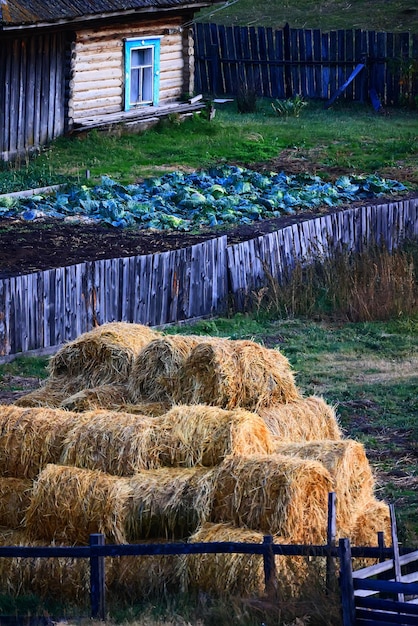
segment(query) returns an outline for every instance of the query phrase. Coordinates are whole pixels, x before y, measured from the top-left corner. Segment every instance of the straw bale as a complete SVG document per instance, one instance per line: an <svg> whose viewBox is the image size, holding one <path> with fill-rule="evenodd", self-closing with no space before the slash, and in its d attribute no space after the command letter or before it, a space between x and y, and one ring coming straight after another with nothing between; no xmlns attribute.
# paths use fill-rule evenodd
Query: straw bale
<svg viewBox="0 0 418 626"><path fill-rule="evenodd" d="M22 396L14 402L14 405L22 407L36 407L59 408L64 400L79 389L78 382L67 378L66 376L58 376L53 378L49 378L44 382L42 386L29 393Z"/></svg>
<svg viewBox="0 0 418 626"><path fill-rule="evenodd" d="M251 410L277 402L289 402L298 398L299 394L294 381L294 377L287 359L276 350L267 349L251 341L233 341L222 339L221 340L198 344L180 369L179 374L179 384L174 391L174 399L177 403L190 404L209 404L231 409L239 406Z"/></svg>
<svg viewBox="0 0 418 626"><path fill-rule="evenodd" d="M90 586L90 566L89 559L79 558L56 557L52 558L44 557L34 558L13 557L0 559L0 582L3 592L16 597L28 594L35 594L44 599L55 599L61 602L71 602L83 605L88 601ZM45 541L29 541L23 531L4 531L0 536L0 545L15 546L46 546ZM106 580L107 584L113 583L112 572L106 569ZM62 545L53 542L53 546Z"/></svg>
<svg viewBox="0 0 418 626"><path fill-rule="evenodd" d="M133 404L128 403L119 407L119 411L135 414L145 415L153 417L157 417L162 415L169 411L173 404L170 403L158 402L143 402L139 403Z"/></svg>
<svg viewBox="0 0 418 626"><path fill-rule="evenodd" d="M359 546L378 546L378 541L377 533L383 531L386 546L390 546L392 542L391 535L391 525L389 505L372 497L369 500L363 503L363 507L358 511L351 534L351 539L352 545Z"/></svg>
<svg viewBox="0 0 418 626"><path fill-rule="evenodd" d="M254 413L241 409L237 409L229 411L216 407L204 405L183 405L173 407L170 411L156 420L156 428L154 445L161 463L165 466L179 466L192 467L197 465L210 466L216 466L229 454L249 456L253 454L269 454L273 449L271 438L267 428L262 419Z"/></svg>
<svg viewBox="0 0 418 626"><path fill-rule="evenodd" d="M328 494L332 489L332 480L330 474L320 462L277 455L255 455L251 457L228 457L216 470L216 484L211 522L233 522L236 526L249 528L269 534L279 535L285 540L298 543L312 543L321 542L326 538Z"/></svg>
<svg viewBox="0 0 418 626"><path fill-rule="evenodd" d="M72 395L65 398L61 403L61 408L76 412L83 412L98 409L102 409L117 410L129 400L127 389L125 385L107 384L92 388L83 389Z"/></svg>
<svg viewBox="0 0 418 626"><path fill-rule="evenodd" d="M51 377L65 376L70 380L78 380L78 391L87 388L91 388L106 384L117 384L126 382L135 358L143 347L150 341L158 337L159 333L144 325L121 322L105 324L81 335L76 339L63 346L50 360L49 369Z"/></svg>
<svg viewBox="0 0 418 626"><path fill-rule="evenodd" d="M31 502L26 514L26 530L30 539L38 540L42 539L70 544L88 544L90 533L103 533L108 543L125 543L125 521L128 510L128 505L132 492L128 479L118 478L98 471L48 464L34 483Z"/></svg>
<svg viewBox="0 0 418 626"><path fill-rule="evenodd" d="M0 406L0 472L4 477L27 478L35 478L46 464L57 462L61 455L63 441L68 431L73 425L77 415L63 410L37 407L33 408L23 408L10 405L11 406Z"/></svg>
<svg viewBox="0 0 418 626"><path fill-rule="evenodd" d="M276 441L274 452L282 455L317 461L323 464L330 474L333 482L332 489L336 494L336 513L338 536L347 537L353 525L353 517L357 509L363 507L365 502L369 501L373 498L374 482L372 471L362 444L353 440L348 439L340 441L333 441L325 440L321 441L285 444Z"/></svg>
<svg viewBox="0 0 418 626"><path fill-rule="evenodd" d="M22 525L26 511L30 503L32 485L32 481L27 479L13 478L8 478L0 477L0 525L16 529Z"/></svg>
<svg viewBox="0 0 418 626"><path fill-rule="evenodd" d="M155 339L143 348L136 358L132 368L128 383L129 392L133 402L149 401L158 402L170 402L178 382L178 372L193 348L204 339L200 337L191 335L184 336L180 335L168 335L163 337Z"/></svg>
<svg viewBox="0 0 418 626"><path fill-rule="evenodd" d="M263 595L265 590L263 560L262 556L253 554L217 554L185 555L179 558L179 565L181 577L182 588L184 592L197 588L202 591L222 596L238 595L242 596ZM221 523L215 524L206 522L190 539L190 543L228 542L251 543L263 543L263 534L254 530L236 527L231 524ZM276 587L277 592L287 598L296 596L300 590L307 573L307 560L301 557L276 556L275 560L277 576ZM274 538L275 543L279 543L279 538Z"/></svg>
<svg viewBox="0 0 418 626"><path fill-rule="evenodd" d="M83 413L83 418L79 421L74 423L72 429L68 431L63 445L60 463L86 469L97 470L119 476L128 476L133 474L141 468L156 467L160 465L156 451L149 449L146 444L154 439L147 434L151 429L153 433L155 429L154 422L155 418L127 413L98 410Z"/></svg>
<svg viewBox="0 0 418 626"><path fill-rule="evenodd" d="M149 556L135 556L108 558L106 562L106 572L109 572L113 582L109 589L108 600L113 600L134 603L153 597L162 598L168 593L178 594L180 583L180 577L178 564L180 556L176 555L165 556L151 555ZM149 541L137 541L136 543L144 544L148 543L157 544L166 541L153 539Z"/></svg>
<svg viewBox="0 0 418 626"><path fill-rule="evenodd" d="M164 415L155 418L131 414L100 411L83 413L83 420L76 424L68 433L64 443L60 463L90 469L99 469L108 473L123 476L129 476L142 469L154 469L160 467L193 467L198 465L213 466L219 464L227 454L247 455L271 452L273 448L270 435L262 419L256 414L240 409L230 411L204 405L176 406Z"/></svg>
<svg viewBox="0 0 418 626"><path fill-rule="evenodd" d="M315 396L304 398L299 398L285 404L276 404L258 409L257 413L264 419L272 435L285 442L313 441L326 439L331 440L340 440L342 436L334 408L326 403L323 398Z"/></svg>
<svg viewBox="0 0 418 626"><path fill-rule="evenodd" d="M186 538L208 519L212 506L214 487L214 471L200 468L162 468L154 470L143 470L128 480L133 494L129 506L129 511L126 521L126 532L129 541L143 540L153 538L171 540L182 539Z"/></svg>

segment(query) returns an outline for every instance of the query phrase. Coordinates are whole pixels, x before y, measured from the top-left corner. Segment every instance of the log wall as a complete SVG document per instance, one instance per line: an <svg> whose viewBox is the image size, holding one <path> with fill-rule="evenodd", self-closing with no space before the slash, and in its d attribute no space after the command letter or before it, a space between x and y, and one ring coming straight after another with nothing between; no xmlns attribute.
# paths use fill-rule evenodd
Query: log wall
<svg viewBox="0 0 418 626"><path fill-rule="evenodd" d="M57 346L80 335L96 325L112 321L125 321L157 326L203 317L225 314L228 302L235 311L243 311L253 292L268 284L267 273L278 279L298 262L309 262L344 248L360 251L367 242L384 243L390 251L407 238L418 238L418 198L391 203L355 208L297 223L275 232L229 247L225 236L183 249L157 254L91 262L0 280L0 357Z"/></svg>
<svg viewBox="0 0 418 626"><path fill-rule="evenodd" d="M139 21L128 24L118 24L103 28L84 30L77 33L72 52L69 109L70 126L92 116L116 113L124 110L124 42L125 38L161 37L160 64L160 103L163 104L180 98L181 94L189 88L189 63L185 56L185 52L189 52L190 44L186 46L184 41L185 37L180 27L184 18L183 16L169 16L153 21Z"/></svg>

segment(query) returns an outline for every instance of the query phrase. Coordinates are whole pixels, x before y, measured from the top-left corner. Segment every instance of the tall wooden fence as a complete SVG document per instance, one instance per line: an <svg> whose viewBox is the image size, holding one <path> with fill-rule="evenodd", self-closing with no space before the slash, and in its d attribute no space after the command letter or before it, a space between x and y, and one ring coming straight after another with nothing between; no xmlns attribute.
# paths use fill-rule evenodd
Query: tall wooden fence
<svg viewBox="0 0 418 626"><path fill-rule="evenodd" d="M299 94L307 98L328 99L343 85L357 64L365 62L365 67L348 87L342 96L349 100L363 101L367 99L369 89L374 88L383 104L398 104L418 94L418 34L407 33L392 33L358 30L343 30L324 32L317 29L293 29L287 25L281 30L264 27L225 26L209 23L199 23L194 25L195 53L195 87L202 93L220 95L236 95L241 85L256 89L259 96L283 99Z"/></svg>
<svg viewBox="0 0 418 626"><path fill-rule="evenodd" d="M80 335L97 325L112 321L124 321L156 326L207 316L224 314L229 300L236 311L244 310L252 293L268 283L267 274L279 279L299 261L306 262L329 255L342 248L361 250L366 241L384 242L390 250L406 238L418 237L418 198L380 205L359 207L296 223L281 230L244 242L228 246L226 236L178 250L156 254L89 262L0 280L0 357L57 346Z"/></svg>

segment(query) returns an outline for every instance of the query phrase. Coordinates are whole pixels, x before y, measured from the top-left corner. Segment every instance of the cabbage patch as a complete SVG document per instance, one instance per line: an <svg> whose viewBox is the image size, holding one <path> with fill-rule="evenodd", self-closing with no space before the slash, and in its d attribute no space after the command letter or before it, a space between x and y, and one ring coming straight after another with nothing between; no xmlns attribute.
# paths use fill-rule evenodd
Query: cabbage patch
<svg viewBox="0 0 418 626"><path fill-rule="evenodd" d="M0 199L0 217L18 217L27 220L49 217L71 221L77 220L110 225L117 228L132 227L143 229L188 231L206 227L245 224L280 216L318 210L321 206L336 207L345 203L406 191L405 185L397 181L383 178L376 175L362 176L342 176L332 183L308 174L294 175L274 172L262 173L236 166L223 165L191 173L175 172L148 179L138 184L123 185L105 176L101 179L101 183L93 187L82 186L59 190L53 194L19 199Z"/></svg>

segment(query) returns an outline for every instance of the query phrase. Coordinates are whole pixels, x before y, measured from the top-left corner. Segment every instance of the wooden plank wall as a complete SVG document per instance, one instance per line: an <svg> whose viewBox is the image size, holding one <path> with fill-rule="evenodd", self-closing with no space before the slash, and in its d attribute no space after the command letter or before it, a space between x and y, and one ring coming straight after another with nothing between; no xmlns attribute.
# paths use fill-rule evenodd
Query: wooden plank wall
<svg viewBox="0 0 418 626"><path fill-rule="evenodd" d="M383 104L398 104L403 102L407 95L418 95L418 76L416 72L408 75L404 71L413 59L418 61L418 34L406 33L393 33L357 30L343 30L327 32L310 29L292 29L287 26L280 30L264 27L245 27L198 23L194 25L195 51L196 91L218 95L236 95L238 86L244 84L254 88L260 96L283 99L299 94L307 98L329 99L345 81L358 63L366 60L367 66L348 87L341 97L350 100L365 101L370 87L375 88Z"/></svg>
<svg viewBox="0 0 418 626"><path fill-rule="evenodd" d="M390 251L405 238L418 238L418 198L385 204L355 208L291 225L283 229L246 242L229 246L225 236L186 248L154 255L147 255L91 262L0 280L0 357L59 345L78 336L97 325L112 321L124 321L157 326L205 316L225 314L228 300L237 311L243 311L252 293L267 284L266 269L270 275L278 279L298 262L308 262L345 248L359 250L369 241L384 242Z"/></svg>
<svg viewBox="0 0 418 626"><path fill-rule="evenodd" d="M89 262L0 280L0 356L57 346L80 335L97 325L112 321L125 321L156 326L225 312L227 296L226 236L185 248L165 253Z"/></svg>
<svg viewBox="0 0 418 626"><path fill-rule="evenodd" d="M65 32L39 34L25 37L4 38L0 47L0 159L6 161L10 160L52 140L63 133L65 122L65 94L66 86L65 61L67 42Z"/></svg>
<svg viewBox="0 0 418 626"><path fill-rule="evenodd" d="M302 222L296 223L283 229L246 242L232 245L227 247L228 263L229 289L234 308L237 312L244 310L252 293L256 292L268 283L266 272L279 281L298 263L308 263L313 260L331 256L337 251L348 250L361 251L367 242L384 243L389 250L397 247L403 239L418 237L418 198L385 204L354 208Z"/></svg>

